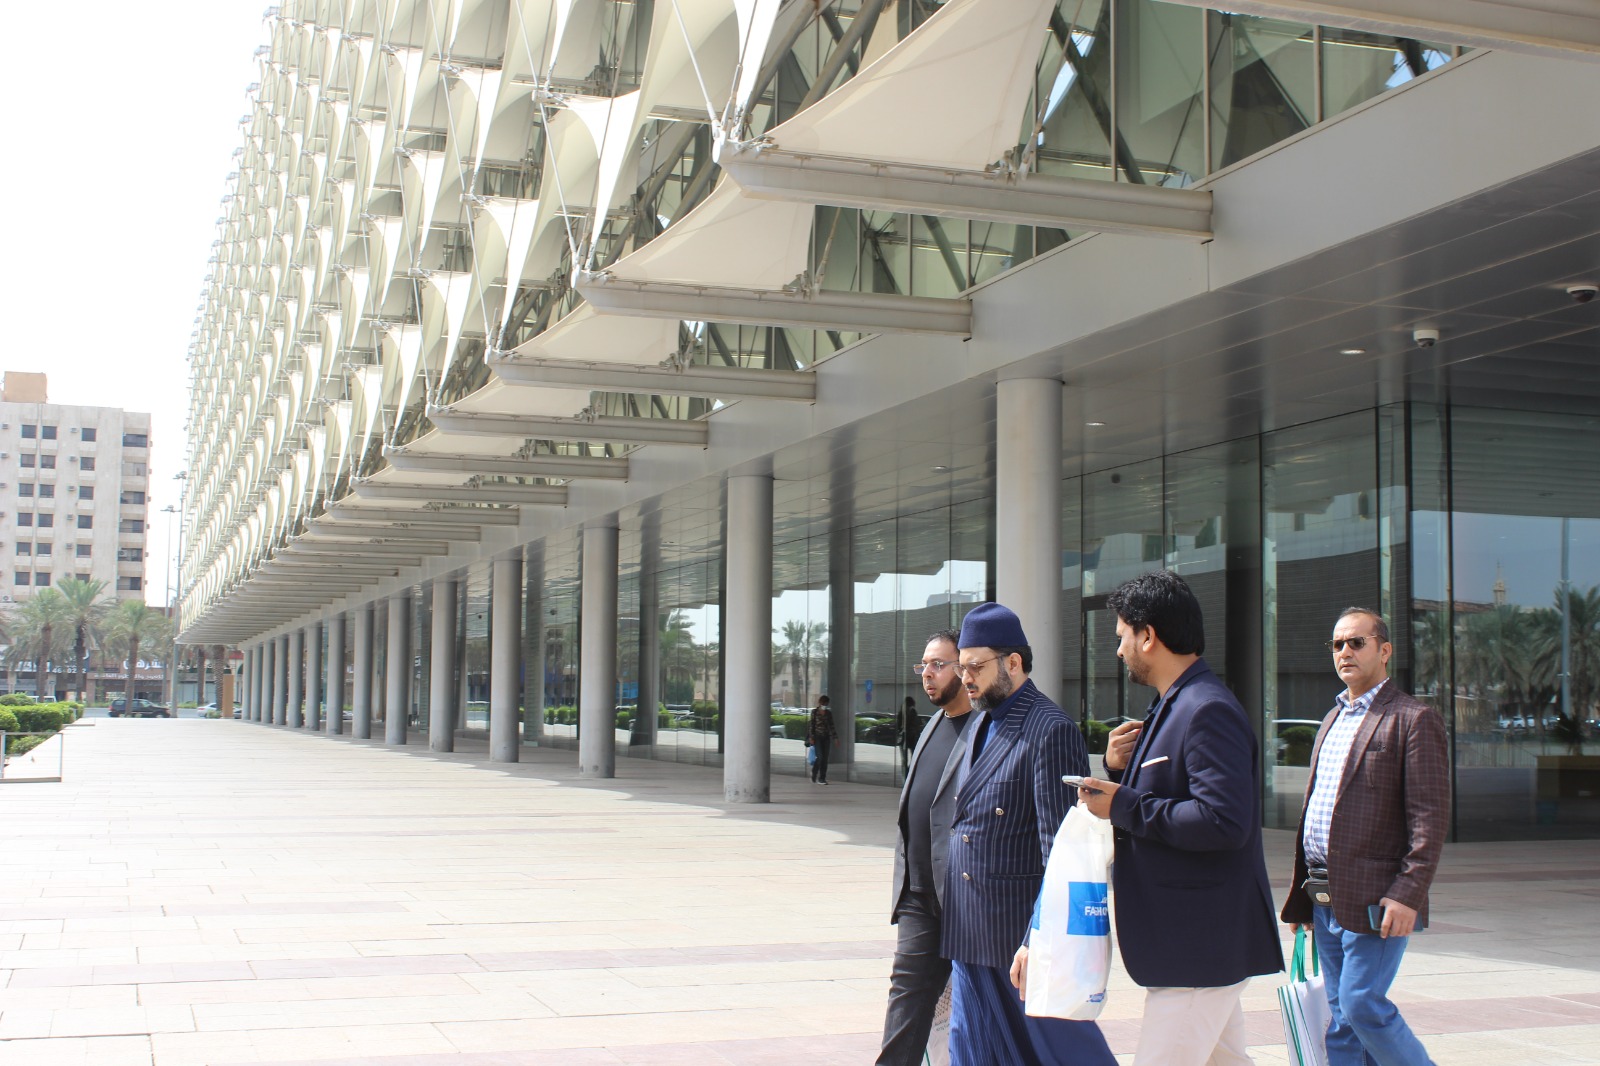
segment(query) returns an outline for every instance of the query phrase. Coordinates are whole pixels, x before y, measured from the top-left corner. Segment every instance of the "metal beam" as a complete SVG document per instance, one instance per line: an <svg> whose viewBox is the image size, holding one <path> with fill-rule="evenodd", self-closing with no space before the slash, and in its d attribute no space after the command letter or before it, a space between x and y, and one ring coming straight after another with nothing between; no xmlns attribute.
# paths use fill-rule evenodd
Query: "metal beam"
<svg viewBox="0 0 1600 1066"><path fill-rule="evenodd" d="M364 577L379 578L397 576L400 568L393 564L375 561L368 562L325 560L304 556L280 556L260 568L255 574L269 574L286 573L303 574L312 572L331 571L354 574Z"/></svg>
<svg viewBox="0 0 1600 1066"><path fill-rule="evenodd" d="M1019 175L1002 171L962 171L884 162L798 154L756 141L725 147L719 161L731 178L753 199L816 204L1016 224L1209 240L1213 236L1211 192L1033 174Z"/></svg>
<svg viewBox="0 0 1600 1066"><path fill-rule="evenodd" d="M520 516L516 510L498 507L398 508L367 507L345 500L328 508L323 518L336 521L369 521L402 524L411 523L458 522L464 525L489 525L506 526L519 524Z"/></svg>
<svg viewBox="0 0 1600 1066"><path fill-rule="evenodd" d="M495 457L467 454L446 455L427 453L411 454L402 449L385 448L384 455L391 467L402 472L553 478L595 478L625 480L628 475L628 459L620 457L548 456L541 455L524 458Z"/></svg>
<svg viewBox="0 0 1600 1066"><path fill-rule="evenodd" d="M547 505L564 506L567 501L567 488L563 486L499 484L482 486L448 486L367 482L356 484L354 491L358 497L379 500L447 500L461 502L485 502L521 505Z"/></svg>
<svg viewBox="0 0 1600 1066"><path fill-rule="evenodd" d="M816 378L811 372L694 365L678 366L643 366L625 363L511 358L491 358L485 362L508 385L572 388L659 395L677 395L716 398L748 397L815 402Z"/></svg>
<svg viewBox="0 0 1600 1066"><path fill-rule="evenodd" d="M741 290L679 284L631 281L602 274L584 273L576 280L576 290L600 312L624 316L757 325L867 333L898 333L970 336L972 331L972 302L965 298L948 299L871 293L787 290Z"/></svg>
<svg viewBox="0 0 1600 1066"><path fill-rule="evenodd" d="M399 556L381 552L361 553L339 549L318 550L314 549L303 549L294 553L297 558L345 559L355 562L378 555L387 563L403 568L420 566L423 558L419 555Z"/></svg>
<svg viewBox="0 0 1600 1066"><path fill-rule="evenodd" d="M412 555L419 554L438 554L448 552L452 546L445 540L418 540L398 538L371 538L335 542L308 540L303 537L297 537L284 549L295 554L328 554L347 555L358 559L371 554L382 556L393 554Z"/></svg>
<svg viewBox="0 0 1600 1066"><path fill-rule="evenodd" d="M1461 0L1452 4L1431 0L1230 0L1225 9L1231 12L1362 31L1377 35L1565 58L1600 58L1600 16L1591 0ZM1218 6L1215 0L1172 0L1186 6L1207 8Z"/></svg>
<svg viewBox="0 0 1600 1066"><path fill-rule="evenodd" d="M467 436L496 436L569 441L607 442L641 444L684 444L704 447L708 442L709 428L706 422L669 419L653 419L601 416L591 419L485 415L452 412L440 408L431 410L427 416L436 429L443 433Z"/></svg>
<svg viewBox="0 0 1600 1066"><path fill-rule="evenodd" d="M413 533L430 537L463 540L480 540L482 535L481 528L457 523L411 523L399 524L375 522L345 522L319 519L313 522L304 536L342 538L380 536L397 537L404 533Z"/></svg>

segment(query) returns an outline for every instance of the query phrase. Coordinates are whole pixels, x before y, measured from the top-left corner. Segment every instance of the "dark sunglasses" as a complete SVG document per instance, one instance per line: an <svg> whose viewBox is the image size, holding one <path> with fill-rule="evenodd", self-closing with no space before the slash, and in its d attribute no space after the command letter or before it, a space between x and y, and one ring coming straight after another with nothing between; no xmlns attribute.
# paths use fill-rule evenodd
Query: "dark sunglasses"
<svg viewBox="0 0 1600 1066"><path fill-rule="evenodd" d="M1378 642L1376 637L1357 636L1355 637L1329 640L1324 643L1332 652L1337 653L1342 651L1346 645L1359 652L1370 642Z"/></svg>

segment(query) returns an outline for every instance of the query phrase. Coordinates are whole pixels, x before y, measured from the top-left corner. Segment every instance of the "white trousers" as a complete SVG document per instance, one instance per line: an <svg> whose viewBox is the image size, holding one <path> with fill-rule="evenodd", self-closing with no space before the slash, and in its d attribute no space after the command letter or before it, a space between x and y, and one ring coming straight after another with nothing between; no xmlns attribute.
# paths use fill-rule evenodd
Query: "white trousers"
<svg viewBox="0 0 1600 1066"><path fill-rule="evenodd" d="M1250 1066L1252 1061L1246 1052L1245 1031L1240 1000L1248 980L1224 987L1148 987L1139 1043L1132 1066Z"/></svg>

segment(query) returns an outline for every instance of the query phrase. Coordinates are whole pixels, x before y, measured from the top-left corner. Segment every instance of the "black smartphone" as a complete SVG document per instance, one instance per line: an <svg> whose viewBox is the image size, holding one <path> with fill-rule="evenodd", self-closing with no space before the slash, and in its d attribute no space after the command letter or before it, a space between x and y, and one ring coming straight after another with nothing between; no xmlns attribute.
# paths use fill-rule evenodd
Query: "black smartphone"
<svg viewBox="0 0 1600 1066"><path fill-rule="evenodd" d="M1367 912L1370 927L1373 932L1381 932L1382 925L1384 914L1384 908L1382 904L1368 905Z"/></svg>

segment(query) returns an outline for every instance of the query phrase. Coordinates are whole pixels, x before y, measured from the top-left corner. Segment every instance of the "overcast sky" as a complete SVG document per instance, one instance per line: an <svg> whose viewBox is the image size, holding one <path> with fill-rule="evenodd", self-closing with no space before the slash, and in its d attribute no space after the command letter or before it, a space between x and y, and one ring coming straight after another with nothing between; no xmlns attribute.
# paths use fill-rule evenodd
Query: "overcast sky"
<svg viewBox="0 0 1600 1066"><path fill-rule="evenodd" d="M182 483L173 476L184 469L188 384L185 360L234 148L243 142L239 120L250 108L245 88L259 77L254 48L266 41L265 0L171 0L155 6L88 0L74 4L16 4L7 9L9 56L0 66L0 98L8 111L8 147L0 174L0 201L7 209L7 249L3 269L4 344L0 370L45 371L52 403L119 407L154 415L147 602L163 605L170 576L167 505L177 505ZM176 555L178 532L173 522L171 555Z"/></svg>

